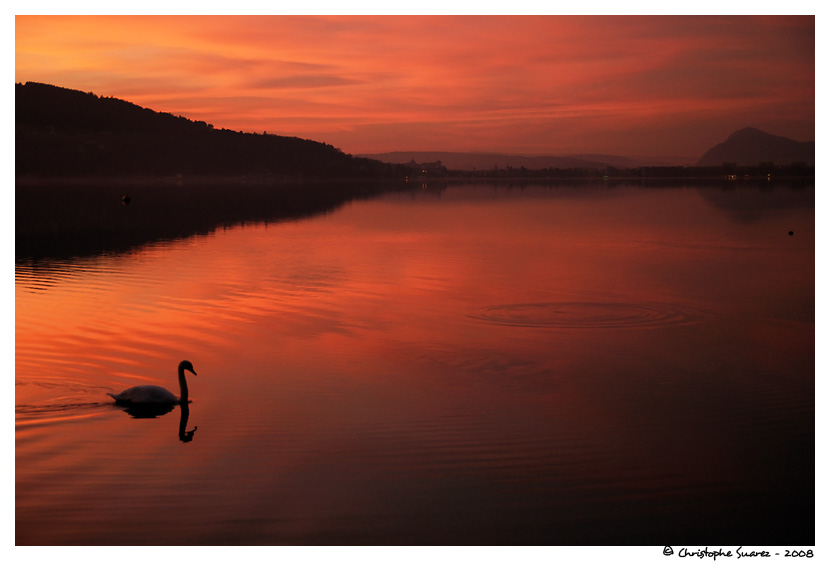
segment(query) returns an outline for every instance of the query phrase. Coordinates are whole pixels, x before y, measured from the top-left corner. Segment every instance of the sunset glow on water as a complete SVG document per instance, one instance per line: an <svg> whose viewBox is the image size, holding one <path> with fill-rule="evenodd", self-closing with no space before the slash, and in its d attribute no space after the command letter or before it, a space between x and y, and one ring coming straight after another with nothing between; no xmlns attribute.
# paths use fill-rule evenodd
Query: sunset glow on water
<svg viewBox="0 0 830 561"><path fill-rule="evenodd" d="M618 184L432 187L352 202L328 213L291 221L250 223L98 256L18 261L15 269L16 539L17 545L310 544L516 544L812 543L814 495L814 188L718 184L652 188ZM140 384L159 384L177 393L176 364L191 359L199 376L188 376L191 404L155 418L133 418L105 394Z"/></svg>

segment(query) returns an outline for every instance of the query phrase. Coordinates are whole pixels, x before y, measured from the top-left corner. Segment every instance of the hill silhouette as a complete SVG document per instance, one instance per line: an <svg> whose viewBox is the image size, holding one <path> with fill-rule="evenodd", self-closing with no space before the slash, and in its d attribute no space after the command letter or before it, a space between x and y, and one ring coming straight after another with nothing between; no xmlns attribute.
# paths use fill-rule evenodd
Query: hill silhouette
<svg viewBox="0 0 830 561"><path fill-rule="evenodd" d="M219 130L206 123L143 108L129 102L44 84L30 82L15 85L16 136L15 157L15 260L35 260L127 251L146 243L209 233L219 227L251 222L271 222L328 212L351 200L372 196L401 186L409 168L353 157L327 144L297 138Z"/></svg>
<svg viewBox="0 0 830 561"><path fill-rule="evenodd" d="M123 100L35 82L15 85L16 149L16 176L63 177L92 176L168 176L172 175L233 176L244 174L262 174L295 179L316 178L335 178L406 175L399 167L364 158L355 158L326 143L269 134L245 133L215 128L210 124L148 109Z"/></svg>
<svg viewBox="0 0 830 561"><path fill-rule="evenodd" d="M732 133L723 143L718 144L706 152L698 162L697 166L718 166L728 162L740 166L756 166L765 161L777 165L789 165L800 163L810 166L814 166L815 156L815 142L799 142L780 136L772 135L755 128L748 127Z"/></svg>

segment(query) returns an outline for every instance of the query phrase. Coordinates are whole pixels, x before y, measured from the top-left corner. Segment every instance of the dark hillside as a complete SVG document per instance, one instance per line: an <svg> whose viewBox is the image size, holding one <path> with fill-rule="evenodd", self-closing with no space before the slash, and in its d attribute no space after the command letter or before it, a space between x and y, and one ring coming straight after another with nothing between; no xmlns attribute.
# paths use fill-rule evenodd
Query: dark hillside
<svg viewBox="0 0 830 561"><path fill-rule="evenodd" d="M250 174L292 178L335 178L405 175L398 167L364 158L355 158L327 144L303 139L266 134L255 134L216 129L210 124L143 108L126 101L39 83L15 84L16 146L16 176L67 177L90 176L166 176L174 175L231 176Z"/></svg>
<svg viewBox="0 0 830 561"><path fill-rule="evenodd" d="M248 222L267 222L294 218L329 211L350 200L369 196L403 183L407 168L351 156L323 143L296 138L218 130L211 125L143 108L125 101L32 82L16 85L16 121L15 250L17 260L69 257L115 251L125 251L149 242L205 234L219 227Z"/></svg>
<svg viewBox="0 0 830 561"><path fill-rule="evenodd" d="M797 164L801 164L805 166L814 166L815 156L815 142L800 142L783 137L769 134L755 128L748 127L732 133L723 143L717 144L705 153L698 162L698 166L719 166L726 162L741 166L757 166L763 162L783 166Z"/></svg>

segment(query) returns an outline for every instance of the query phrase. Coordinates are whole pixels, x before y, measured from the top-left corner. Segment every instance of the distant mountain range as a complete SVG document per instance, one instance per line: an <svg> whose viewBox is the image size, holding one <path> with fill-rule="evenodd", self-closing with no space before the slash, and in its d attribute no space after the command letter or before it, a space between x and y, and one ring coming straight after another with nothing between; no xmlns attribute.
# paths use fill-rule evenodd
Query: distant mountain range
<svg viewBox="0 0 830 561"><path fill-rule="evenodd" d="M693 159L673 158L633 158L609 155L593 154L541 155L524 155L472 152L408 151L368 154L360 154L356 156L397 164L408 164L413 160L418 163L433 163L439 160L442 165L451 170L474 171L482 171L511 168L518 169L523 167L529 170L554 169L604 168L611 167L623 169L650 166L690 165L694 163Z"/></svg>
<svg viewBox="0 0 830 561"><path fill-rule="evenodd" d="M438 161L449 170L482 171L511 168L515 169L524 168L529 170L554 169L607 168L630 169L642 167L679 166L719 167L726 163L742 166L753 166L769 162L783 167L796 163L803 163L810 166L814 166L814 142L800 142L769 134L754 128L744 128L732 134L726 141L711 148L697 162L692 158L638 158L596 154L583 154L526 156L495 153L419 151L362 154L358 156L398 164L408 164L413 161L420 163L433 163Z"/></svg>
<svg viewBox="0 0 830 561"><path fill-rule="evenodd" d="M803 163L810 166L814 166L815 160L815 142L799 142L783 137L769 134L755 128L748 127L737 131L731 135L722 143L718 144L706 152L697 163L698 166L718 166L728 162L741 166L755 166L763 162L772 162L777 165L789 165L795 163Z"/></svg>

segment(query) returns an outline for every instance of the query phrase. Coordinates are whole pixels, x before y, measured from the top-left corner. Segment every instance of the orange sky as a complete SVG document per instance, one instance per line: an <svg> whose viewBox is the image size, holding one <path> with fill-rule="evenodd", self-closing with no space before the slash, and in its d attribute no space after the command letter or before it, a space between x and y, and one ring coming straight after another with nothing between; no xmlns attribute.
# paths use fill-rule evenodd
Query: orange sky
<svg viewBox="0 0 830 561"><path fill-rule="evenodd" d="M407 150L490 151L531 154L599 153L629 156L698 156L739 128L750 126L802 141L815 139L815 29L813 16L729 17L687 16L331 16L15 16L15 82L37 81L124 99L149 108L211 123L219 128L302 137L329 143L351 154Z"/></svg>

